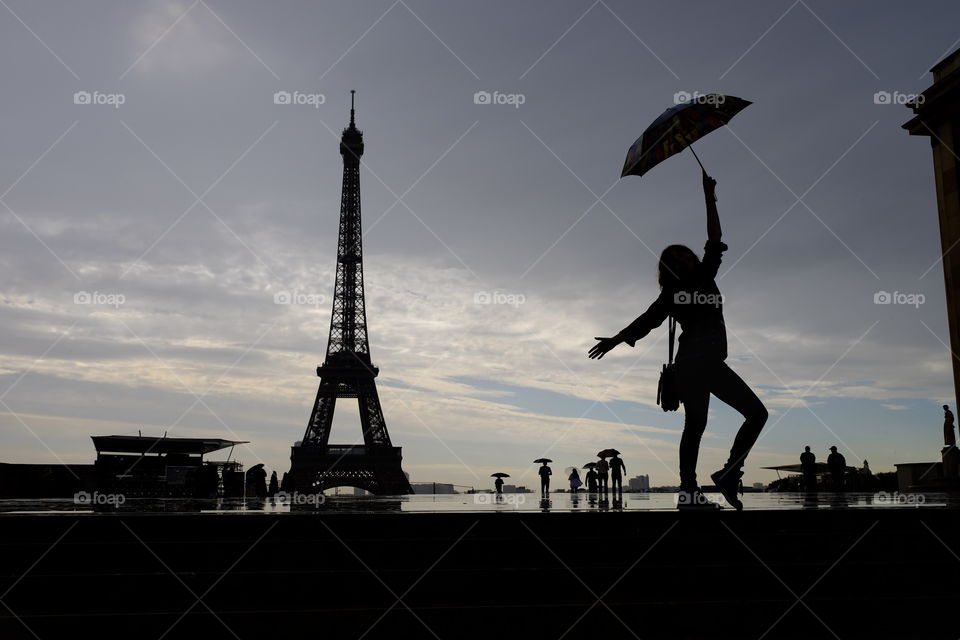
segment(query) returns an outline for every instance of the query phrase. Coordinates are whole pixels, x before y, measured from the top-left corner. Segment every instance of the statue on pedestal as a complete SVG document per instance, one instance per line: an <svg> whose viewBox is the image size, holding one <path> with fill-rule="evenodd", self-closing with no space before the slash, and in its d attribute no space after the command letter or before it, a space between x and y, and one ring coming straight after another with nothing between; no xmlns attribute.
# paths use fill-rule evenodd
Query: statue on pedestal
<svg viewBox="0 0 960 640"><path fill-rule="evenodd" d="M944 413L944 446L941 451L943 478L954 479L960 478L960 451L956 444L956 439L954 431L954 415L950 410L948 405L943 405Z"/></svg>

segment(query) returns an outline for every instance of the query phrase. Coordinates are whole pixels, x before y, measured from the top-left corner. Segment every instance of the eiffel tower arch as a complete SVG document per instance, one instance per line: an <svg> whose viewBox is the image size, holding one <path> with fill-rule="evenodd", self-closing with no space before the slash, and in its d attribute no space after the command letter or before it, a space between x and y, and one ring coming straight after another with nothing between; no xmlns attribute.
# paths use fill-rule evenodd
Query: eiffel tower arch
<svg viewBox="0 0 960 640"><path fill-rule="evenodd" d="M413 492L401 466L401 448L391 444L375 383L379 370L371 363L364 297L360 192L360 159L364 150L363 133L355 126L354 91L351 91L350 124L343 132L339 150L343 158L343 173L336 276L326 358L316 371L321 381L303 440L291 448L291 476L293 490L312 493L339 486L359 487L378 495L408 494ZM329 444L337 398L357 398L364 444Z"/></svg>

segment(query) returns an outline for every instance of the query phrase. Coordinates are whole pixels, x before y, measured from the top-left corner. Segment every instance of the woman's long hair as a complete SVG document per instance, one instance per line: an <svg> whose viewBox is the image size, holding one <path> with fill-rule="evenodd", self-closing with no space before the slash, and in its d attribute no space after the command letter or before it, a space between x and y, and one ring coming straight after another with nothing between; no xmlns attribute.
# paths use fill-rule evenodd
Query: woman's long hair
<svg viewBox="0 0 960 640"><path fill-rule="evenodd" d="M658 269L658 282L661 288L678 289L682 281L681 276L687 272L690 264L697 265L700 261L699 257L686 245L674 244L666 247L661 254Z"/></svg>

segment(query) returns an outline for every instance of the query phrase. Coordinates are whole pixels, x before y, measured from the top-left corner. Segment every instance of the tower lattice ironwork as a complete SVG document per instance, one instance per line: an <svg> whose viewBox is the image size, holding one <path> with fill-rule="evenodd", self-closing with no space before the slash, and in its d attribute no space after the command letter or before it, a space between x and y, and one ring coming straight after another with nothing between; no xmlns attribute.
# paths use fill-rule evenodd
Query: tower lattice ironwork
<svg viewBox="0 0 960 640"><path fill-rule="evenodd" d="M316 369L321 382L303 440L291 450L291 474L295 490L313 492L339 486L354 486L379 494L412 494L411 486L401 468L401 448L392 446L374 380L380 371L372 364L369 347L364 294L360 185L360 159L364 151L363 134L355 125L354 91L351 91L350 124L343 130L340 146L343 163L342 192L338 239L337 266L330 327L325 361ZM357 398L364 445L330 445L329 440L337 398Z"/></svg>

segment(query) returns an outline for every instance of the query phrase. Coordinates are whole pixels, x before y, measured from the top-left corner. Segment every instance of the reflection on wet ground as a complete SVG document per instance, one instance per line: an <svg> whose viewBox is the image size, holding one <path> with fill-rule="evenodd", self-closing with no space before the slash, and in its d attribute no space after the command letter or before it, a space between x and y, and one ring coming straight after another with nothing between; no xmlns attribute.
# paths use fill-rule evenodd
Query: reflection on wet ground
<svg viewBox="0 0 960 640"><path fill-rule="evenodd" d="M538 494L505 494L498 496L486 493L473 494L388 496L305 495L293 494L264 499L128 499L120 495L89 495L79 502L72 499L0 499L0 514L108 513L112 512L137 513L281 514L288 513L370 513L391 512L414 513L459 512L511 512L672 511L676 509L674 493L626 493L621 496L584 493L577 494L553 493L545 500ZM815 494L793 493L747 493L742 496L745 510L760 510L934 508L960 508L960 496L942 493L880 493ZM722 503L720 494L708 494L709 499Z"/></svg>

